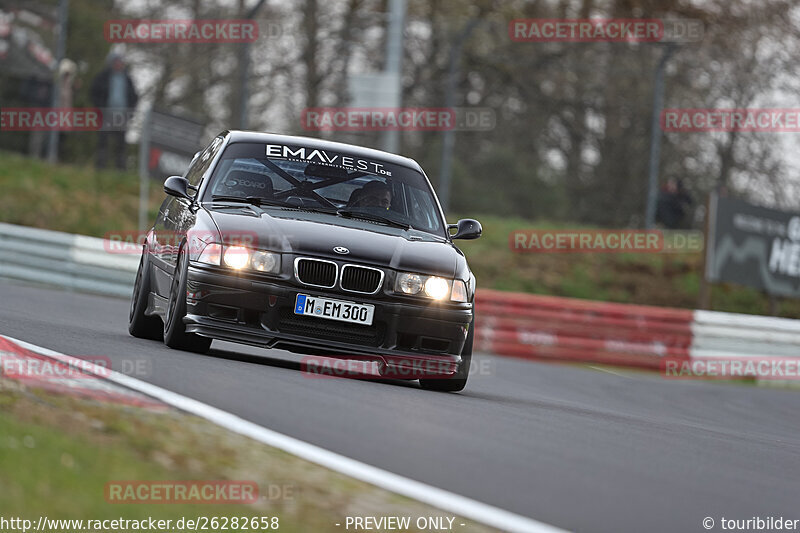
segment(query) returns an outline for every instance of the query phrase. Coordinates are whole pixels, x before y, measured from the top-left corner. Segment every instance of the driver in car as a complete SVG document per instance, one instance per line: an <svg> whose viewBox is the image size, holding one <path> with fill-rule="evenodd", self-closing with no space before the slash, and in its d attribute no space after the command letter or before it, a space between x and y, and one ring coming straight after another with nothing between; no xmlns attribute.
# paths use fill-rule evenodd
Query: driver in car
<svg viewBox="0 0 800 533"><path fill-rule="evenodd" d="M389 210L392 201L391 188L385 183L376 180L366 184L360 189L354 193L354 200L351 200L352 207L380 207Z"/></svg>

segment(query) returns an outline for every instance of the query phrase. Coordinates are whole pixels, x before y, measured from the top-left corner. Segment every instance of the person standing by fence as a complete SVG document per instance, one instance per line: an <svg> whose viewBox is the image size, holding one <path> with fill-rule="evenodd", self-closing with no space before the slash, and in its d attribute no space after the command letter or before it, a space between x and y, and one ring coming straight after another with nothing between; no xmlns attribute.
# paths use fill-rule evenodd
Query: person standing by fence
<svg viewBox="0 0 800 533"><path fill-rule="evenodd" d="M90 97L94 106L102 109L104 113L119 113L126 117L135 108L138 98L134 85L121 55L117 53L113 53L108 56L106 67L93 80L90 91ZM126 147L125 142L126 124L118 129L116 125L108 130L98 132L97 155L96 164L97 168L106 168L109 151L113 152L116 167L121 170L125 168L125 155Z"/></svg>

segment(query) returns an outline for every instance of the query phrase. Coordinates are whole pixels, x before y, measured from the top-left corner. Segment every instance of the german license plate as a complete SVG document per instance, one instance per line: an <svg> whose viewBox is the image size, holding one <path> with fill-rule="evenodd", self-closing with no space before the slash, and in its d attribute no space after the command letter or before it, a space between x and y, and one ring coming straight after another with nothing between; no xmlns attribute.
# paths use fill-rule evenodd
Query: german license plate
<svg viewBox="0 0 800 533"><path fill-rule="evenodd" d="M373 305L356 303L334 299L324 298L301 294L297 294L294 313L298 315L311 316L322 318L365 325L371 325L373 321L374 309Z"/></svg>

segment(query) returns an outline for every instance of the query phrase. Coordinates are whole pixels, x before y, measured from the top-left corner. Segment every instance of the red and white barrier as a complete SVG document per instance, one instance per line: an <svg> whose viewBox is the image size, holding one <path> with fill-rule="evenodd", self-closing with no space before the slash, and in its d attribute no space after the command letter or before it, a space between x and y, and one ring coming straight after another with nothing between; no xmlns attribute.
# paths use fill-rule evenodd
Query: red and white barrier
<svg viewBox="0 0 800 533"><path fill-rule="evenodd" d="M591 362L658 369L664 358L692 360L726 359L752 359L774 357L800 358L800 320L749 315L600 302L568 298L485 290L479 290L476 299L476 350L499 355L533 359Z"/></svg>

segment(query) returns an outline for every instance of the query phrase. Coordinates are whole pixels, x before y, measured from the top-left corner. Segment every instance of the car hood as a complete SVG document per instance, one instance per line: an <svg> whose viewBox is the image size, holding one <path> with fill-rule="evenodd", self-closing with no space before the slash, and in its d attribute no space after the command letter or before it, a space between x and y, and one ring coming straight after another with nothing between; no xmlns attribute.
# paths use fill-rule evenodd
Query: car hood
<svg viewBox="0 0 800 533"><path fill-rule="evenodd" d="M223 242L242 241L258 248L267 249L300 256L304 255L389 267L393 269L439 275L451 278L455 276L463 256L452 243L427 233L412 229L405 230L363 220L345 218L321 213L262 208L246 206L226 207L215 206L207 210L220 232ZM346 254L336 254L334 247L344 247L350 251Z"/></svg>

